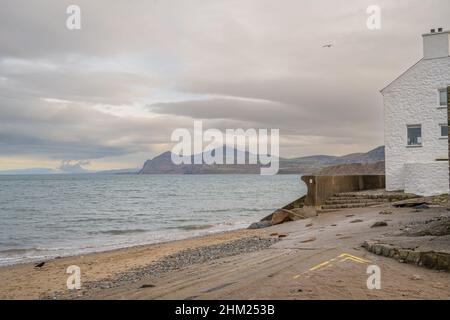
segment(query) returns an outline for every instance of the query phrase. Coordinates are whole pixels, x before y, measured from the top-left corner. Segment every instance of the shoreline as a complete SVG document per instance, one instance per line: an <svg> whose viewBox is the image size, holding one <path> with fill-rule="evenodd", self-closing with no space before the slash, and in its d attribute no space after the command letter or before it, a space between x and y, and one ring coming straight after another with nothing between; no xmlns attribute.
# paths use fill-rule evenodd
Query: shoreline
<svg viewBox="0 0 450 320"><path fill-rule="evenodd" d="M235 241L253 237L268 237L267 231L243 229L238 229L180 239L150 244L145 244L99 252L95 252L45 260L43 268L35 268L36 262L27 262L11 265L0 266L0 277L2 285L0 289L0 299L53 299L56 293L58 297L78 295L80 290L68 293L66 286L67 278L71 275L66 273L67 266L76 265L80 267L82 287L84 283L88 284L101 282L105 280L116 278L123 274L140 268L144 268L173 255L182 253L183 251L192 250L231 243Z"/></svg>
<svg viewBox="0 0 450 320"><path fill-rule="evenodd" d="M411 226L425 224L450 214L443 208L414 209L410 208L396 208L386 204L382 206L348 209L260 229L244 229L158 244L146 245L100 253L50 260L41 268L35 268L33 264L0 268L0 299L74 299L78 300L105 299L111 300L132 299L213 299L217 300L238 299L448 299L450 295L450 278L448 273L407 263L366 250L363 246L365 242L379 239L388 241ZM371 290L367 288L367 269L368 265L378 265L383 271L382 290ZM68 290L65 283L70 275L65 272L69 265L78 265L81 270L81 290ZM387 222L384 226L373 228L374 224L381 221Z"/></svg>
<svg viewBox="0 0 450 320"><path fill-rule="evenodd" d="M127 249L149 246L154 245L165 244L178 241L183 241L196 238L207 237L215 235L219 235L223 233L236 232L234 231L246 230L245 226L238 226L237 228L233 228L225 230L209 231L202 231L202 228L197 230L201 232L198 234L192 234L184 236L184 235L178 238L176 237L172 239L152 242L131 244L123 246L121 244L117 244L111 245L111 248L99 247L99 249L88 250L84 252L80 251L76 253L72 254L52 255L42 257L30 258L25 258L24 261L14 262L12 263L0 264L0 268L10 267L33 264L39 263L44 261L49 262L53 260L78 257L79 256L85 256L93 254L105 253L110 252ZM252 224L250 222L248 225Z"/></svg>

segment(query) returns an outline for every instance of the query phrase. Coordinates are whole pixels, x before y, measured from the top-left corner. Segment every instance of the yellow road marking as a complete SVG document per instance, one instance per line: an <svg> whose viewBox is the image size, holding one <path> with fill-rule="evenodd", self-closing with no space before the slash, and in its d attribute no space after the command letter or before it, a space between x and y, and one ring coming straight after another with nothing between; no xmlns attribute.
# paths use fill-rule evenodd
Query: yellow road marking
<svg viewBox="0 0 450 320"><path fill-rule="evenodd" d="M353 260L358 260L363 263L369 263L372 261L364 259L347 253L342 253L344 254L339 255L339 257L347 257Z"/></svg>
<svg viewBox="0 0 450 320"><path fill-rule="evenodd" d="M368 263L372 262L371 261L346 253L342 253L337 257L326 261L312 267L309 270L302 273L294 276L293 279L297 279L303 274L309 271L313 271L317 270L321 268L328 267L334 265L331 263L335 261L340 262L350 261L361 264Z"/></svg>
<svg viewBox="0 0 450 320"><path fill-rule="evenodd" d="M336 261L339 262L352 261L352 262L364 264L365 263L370 263L371 261L344 252L335 258L326 261L318 264L308 270L305 271L292 277L294 280L299 279L301 275L306 273L309 271L314 271L323 268L327 268L333 266L332 262Z"/></svg>
<svg viewBox="0 0 450 320"><path fill-rule="evenodd" d="M344 262L349 260L357 263L364 264L365 262L360 261L360 260L349 257L345 258L339 261L340 262Z"/></svg>
<svg viewBox="0 0 450 320"><path fill-rule="evenodd" d="M313 271L327 265L328 264L334 261L336 259L334 258L332 259L331 259L315 266L309 269L311 271Z"/></svg>

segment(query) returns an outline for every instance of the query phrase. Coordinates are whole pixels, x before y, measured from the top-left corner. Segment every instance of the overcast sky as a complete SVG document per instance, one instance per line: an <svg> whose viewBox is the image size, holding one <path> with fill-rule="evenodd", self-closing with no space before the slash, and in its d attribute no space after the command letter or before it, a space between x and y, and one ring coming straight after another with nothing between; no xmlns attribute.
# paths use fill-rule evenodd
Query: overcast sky
<svg viewBox="0 0 450 320"><path fill-rule="evenodd" d="M0 16L0 170L33 167L55 168L73 165L91 169L139 167L143 161L171 148L170 135L175 128L193 128L193 120L203 120L205 128L280 128L281 156L288 157L318 154L342 154L365 151L383 144L383 111L380 90L403 71L422 57L422 34L434 27L449 28L450 0L341 0L138 0L130 1L108 0L32 0L1 0ZM371 31L366 28L367 6L377 4L382 8L382 30ZM72 3L81 7L81 30L68 30L66 9ZM330 49L321 47L330 43L335 44Z"/></svg>

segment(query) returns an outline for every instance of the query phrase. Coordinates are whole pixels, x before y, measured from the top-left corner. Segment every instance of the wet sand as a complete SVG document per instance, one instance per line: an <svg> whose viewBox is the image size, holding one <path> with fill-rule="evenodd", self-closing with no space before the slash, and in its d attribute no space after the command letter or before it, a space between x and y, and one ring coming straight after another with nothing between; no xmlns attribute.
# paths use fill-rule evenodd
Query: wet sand
<svg viewBox="0 0 450 320"><path fill-rule="evenodd" d="M244 238L263 234L264 232L253 230L238 230L187 239L155 244L145 245L109 251L56 259L47 261L42 268L35 268L35 263L31 263L0 267L0 299L30 299L51 298L55 292L67 292L66 282L69 275L66 271L67 267L73 265L80 266L82 283L99 281L103 279L112 279L125 271L145 266L181 251L191 249L224 243Z"/></svg>

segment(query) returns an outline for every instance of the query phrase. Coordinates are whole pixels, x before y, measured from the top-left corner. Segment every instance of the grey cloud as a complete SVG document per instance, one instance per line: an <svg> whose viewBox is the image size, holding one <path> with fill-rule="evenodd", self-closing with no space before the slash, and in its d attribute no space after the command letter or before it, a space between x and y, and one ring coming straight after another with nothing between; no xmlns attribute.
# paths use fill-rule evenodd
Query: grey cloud
<svg viewBox="0 0 450 320"><path fill-rule="evenodd" d="M359 102L360 109L354 110L353 104L357 104L359 100L343 95L337 95L330 97L314 90L306 95L312 100L294 105L268 101L259 101L228 99L217 99L158 104L149 106L151 111L163 114L183 115L195 119L205 119L209 123L217 126L220 120L228 120L226 124L236 127L236 123L245 127L270 128L280 128L282 134L293 135L313 135L325 137L345 137L349 141L355 138L363 138L373 143L379 138L381 128L373 123L374 117L381 117L381 111L379 107L371 105L373 111L366 108L363 100ZM329 105L328 109L324 111L323 104Z"/></svg>
<svg viewBox="0 0 450 320"><path fill-rule="evenodd" d="M379 90L406 68L421 57L421 34L431 27L448 27L449 0L381 0L376 3L382 7L382 30L374 32L367 30L365 9L374 2L367 0L351 0L343 2L330 0L288 0L280 2L269 0L194 0L135 1L77 0L82 10L82 31L70 31L65 28L66 8L73 0L3 0L0 16L0 155L20 155L46 157L53 159L77 160L124 156L136 152L150 152L154 146L168 144L172 128L191 127L193 119L204 119L207 127L225 128L254 127L281 128L284 152L289 155L359 151L381 144L383 139L382 105ZM137 103L147 104L151 101L179 101L170 97L158 97L160 91L199 95L204 99L150 104L149 110L158 116L145 118L126 116L118 117L98 111L95 104L108 104L124 107ZM47 103L43 98L67 100L71 103ZM332 49L322 49L323 43L335 43Z"/></svg>
<svg viewBox="0 0 450 320"><path fill-rule="evenodd" d="M152 145L166 142L172 130L177 127L184 125L178 120L173 120L169 122L169 118L162 116L155 119L128 117L122 118L100 112L85 104L75 103L66 104L62 103L49 103L36 99L12 99L0 98L0 111L2 115L0 119L0 155L31 155L45 156L51 159L57 159L70 160L97 159L105 157L118 156L137 152L150 151Z"/></svg>
<svg viewBox="0 0 450 320"><path fill-rule="evenodd" d="M110 103L114 104L127 103L132 103L134 98L152 94L153 82L150 78L140 75L122 72L110 72L91 70L84 70L74 65L65 65L62 63L49 67L42 61L24 60L26 61L5 61L0 61L0 73L5 79L0 86L6 89L10 95L21 96L47 97L58 99L82 101L96 103ZM26 66L20 66L21 62ZM38 64L42 64L41 68Z"/></svg>

